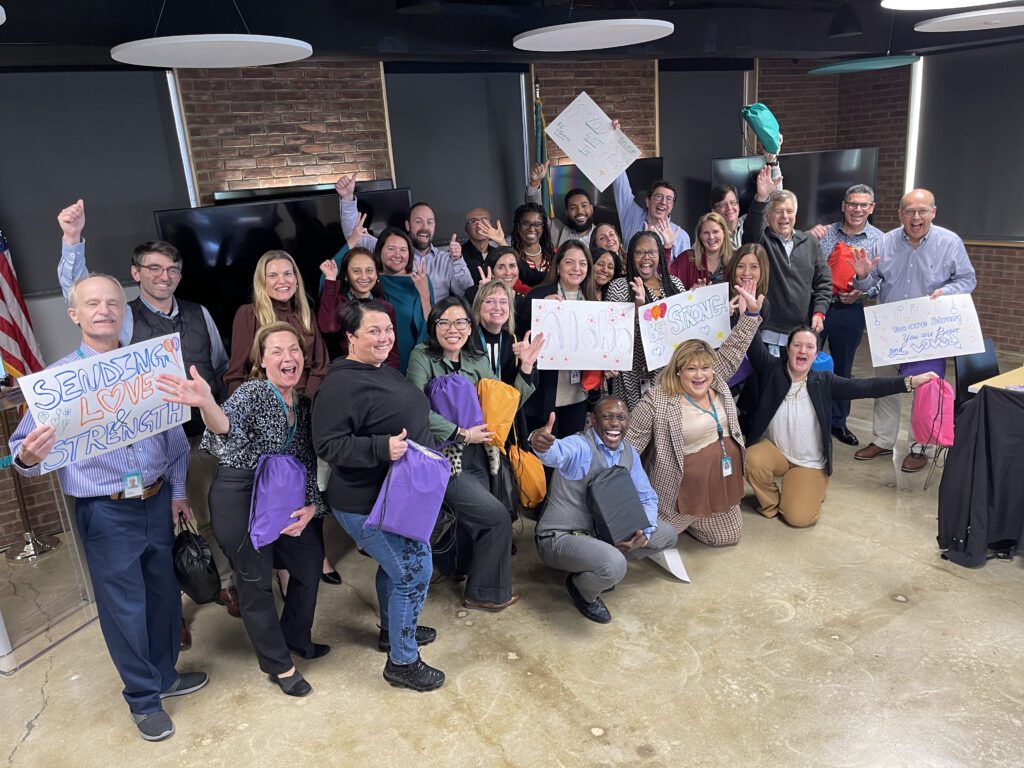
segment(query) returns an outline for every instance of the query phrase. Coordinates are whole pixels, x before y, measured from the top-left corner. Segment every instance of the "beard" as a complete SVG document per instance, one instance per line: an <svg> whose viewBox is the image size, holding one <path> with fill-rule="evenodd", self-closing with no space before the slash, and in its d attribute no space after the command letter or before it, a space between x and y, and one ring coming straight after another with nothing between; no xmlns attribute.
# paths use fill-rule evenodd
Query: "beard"
<svg viewBox="0 0 1024 768"><path fill-rule="evenodd" d="M586 219L584 223L580 224L575 221L575 219L570 219L565 222L566 226L571 230L579 234L587 231L593 226L593 216L591 216Z"/></svg>

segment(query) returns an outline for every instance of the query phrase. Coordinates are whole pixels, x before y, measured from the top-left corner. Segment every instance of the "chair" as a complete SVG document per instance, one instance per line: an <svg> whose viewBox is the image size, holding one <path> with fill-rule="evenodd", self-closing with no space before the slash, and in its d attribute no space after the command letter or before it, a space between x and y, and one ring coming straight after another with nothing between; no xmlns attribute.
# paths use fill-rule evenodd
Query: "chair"
<svg viewBox="0 0 1024 768"><path fill-rule="evenodd" d="M956 383L955 388L954 414L958 414L965 403L975 396L967 390L971 385L995 376L1000 373L994 343L990 337L984 340L985 352L959 356L955 360Z"/></svg>

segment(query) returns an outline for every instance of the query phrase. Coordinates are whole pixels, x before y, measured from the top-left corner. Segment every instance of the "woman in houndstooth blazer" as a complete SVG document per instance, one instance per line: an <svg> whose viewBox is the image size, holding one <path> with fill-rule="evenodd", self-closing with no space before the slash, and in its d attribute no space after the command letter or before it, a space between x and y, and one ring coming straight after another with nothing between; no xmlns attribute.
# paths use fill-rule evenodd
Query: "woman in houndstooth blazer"
<svg viewBox="0 0 1024 768"><path fill-rule="evenodd" d="M680 345L652 388L645 393L630 416L627 439L642 456L644 467L659 498L659 516L673 525L679 533L687 530L698 540L711 546L726 546L738 543L742 530L742 521L738 503L743 491L743 438L738 421L736 407L727 383L738 368L761 322L759 312L763 296L755 297L738 287L742 299L740 320L722 346L716 352L703 342L691 341ZM684 483L684 455L692 467Z"/></svg>

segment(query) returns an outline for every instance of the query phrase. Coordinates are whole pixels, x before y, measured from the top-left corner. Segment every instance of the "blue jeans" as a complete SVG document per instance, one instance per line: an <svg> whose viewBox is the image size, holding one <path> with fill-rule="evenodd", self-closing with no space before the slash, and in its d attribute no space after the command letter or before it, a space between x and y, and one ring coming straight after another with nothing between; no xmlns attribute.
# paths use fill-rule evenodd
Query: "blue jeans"
<svg viewBox="0 0 1024 768"><path fill-rule="evenodd" d="M362 529L368 515L345 512L332 507L332 511L342 527L355 541L358 547L379 562L376 578L376 588L380 611L381 628L389 633L391 645L390 657L395 664L408 664L417 660L419 654L415 636L418 618L427 595L432 570L430 546L426 544L381 530ZM392 619L397 630L392 630Z"/></svg>

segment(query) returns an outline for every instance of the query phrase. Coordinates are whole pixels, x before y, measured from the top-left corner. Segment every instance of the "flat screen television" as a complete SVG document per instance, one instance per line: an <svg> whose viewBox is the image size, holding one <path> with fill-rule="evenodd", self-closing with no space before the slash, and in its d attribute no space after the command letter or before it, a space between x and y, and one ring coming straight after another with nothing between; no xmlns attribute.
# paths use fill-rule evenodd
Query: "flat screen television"
<svg viewBox="0 0 1024 768"><path fill-rule="evenodd" d="M845 192L850 186L860 183L876 188L878 147L786 154L779 156L784 188L794 192L798 201L797 228L805 230L817 224L828 224L842 220L841 205ZM747 211L756 191L756 176L763 165L763 158L756 157L713 159L711 171L712 186L731 184L738 189L741 212Z"/></svg>
<svg viewBox="0 0 1024 768"><path fill-rule="evenodd" d="M564 196L570 189L579 188L588 191L595 201L595 211L594 218L596 223L612 223L618 226L618 219L613 189L610 184L604 192L598 193L596 186L573 164L551 166L549 170L553 192L552 202L555 216L561 219L565 213ZM653 182L663 178L663 161L661 157L637 159L626 171L634 193L634 199L643 206L647 189Z"/></svg>
<svg viewBox="0 0 1024 768"><path fill-rule="evenodd" d="M183 256L183 277L176 295L207 306L228 348L233 318L238 307L250 301L254 268L262 254L271 249L284 249L296 259L311 301L315 299L319 282L319 264L334 255L345 242L340 225L337 194L332 191L321 195L279 200L158 211L154 213L158 237L175 245ZM365 191L359 197L359 208L368 211L368 228L377 233L389 225L402 226L410 204L409 189Z"/></svg>

